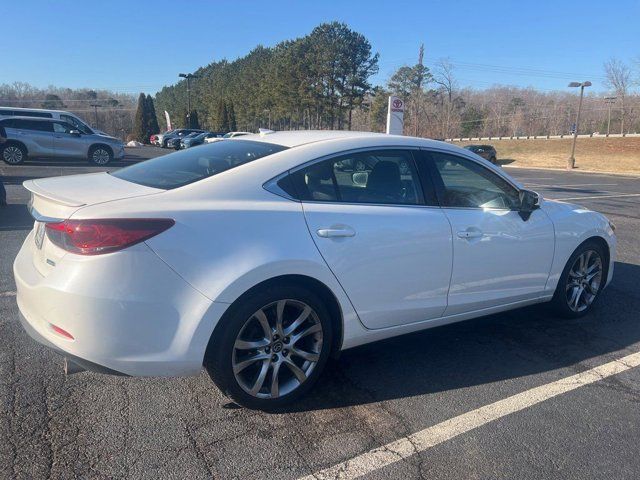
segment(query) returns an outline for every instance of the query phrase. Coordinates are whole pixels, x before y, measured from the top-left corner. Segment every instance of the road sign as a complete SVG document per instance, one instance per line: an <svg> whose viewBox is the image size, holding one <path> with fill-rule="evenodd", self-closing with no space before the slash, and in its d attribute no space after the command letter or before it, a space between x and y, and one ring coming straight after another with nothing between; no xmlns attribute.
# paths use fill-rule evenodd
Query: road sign
<svg viewBox="0 0 640 480"><path fill-rule="evenodd" d="M404 119L404 101L400 98L396 96L390 96L388 102L387 125L387 134L403 135Z"/></svg>

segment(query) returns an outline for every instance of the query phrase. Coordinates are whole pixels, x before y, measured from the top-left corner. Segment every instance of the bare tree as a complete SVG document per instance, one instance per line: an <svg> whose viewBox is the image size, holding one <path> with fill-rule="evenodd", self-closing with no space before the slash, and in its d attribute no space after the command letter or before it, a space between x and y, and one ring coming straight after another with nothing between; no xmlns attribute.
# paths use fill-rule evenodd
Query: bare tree
<svg viewBox="0 0 640 480"><path fill-rule="evenodd" d="M610 58L604 65L606 77L606 86L612 89L617 97L619 97L621 101L621 134L624 134L626 110L626 101L631 83L631 72L628 66L616 58Z"/></svg>

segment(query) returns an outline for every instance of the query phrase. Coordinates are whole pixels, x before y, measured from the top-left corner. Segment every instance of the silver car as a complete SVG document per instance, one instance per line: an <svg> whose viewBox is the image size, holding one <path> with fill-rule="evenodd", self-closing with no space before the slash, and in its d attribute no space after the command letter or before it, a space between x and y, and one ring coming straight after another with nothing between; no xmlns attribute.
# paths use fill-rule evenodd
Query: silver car
<svg viewBox="0 0 640 480"><path fill-rule="evenodd" d="M0 156L5 163L12 164L19 164L23 162L29 157L56 157L84 159L97 165L105 165L114 159L122 159L125 155L123 142L117 138L95 133L88 127L82 130L78 127L61 120L29 117L13 117L0 120L0 125L5 128L7 141L0 146Z"/></svg>

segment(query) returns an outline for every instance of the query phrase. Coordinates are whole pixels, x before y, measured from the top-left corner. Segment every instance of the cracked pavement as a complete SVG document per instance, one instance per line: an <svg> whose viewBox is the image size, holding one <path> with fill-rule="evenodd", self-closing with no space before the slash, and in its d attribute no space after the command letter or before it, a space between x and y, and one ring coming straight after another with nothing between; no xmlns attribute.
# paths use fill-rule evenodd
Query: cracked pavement
<svg viewBox="0 0 640 480"><path fill-rule="evenodd" d="M349 350L331 364L311 394L288 410L273 415L234 407L215 387L205 373L189 378L122 378L83 372L65 378L60 357L31 340L18 323L11 263L32 224L24 206L29 197L20 185L22 179L98 170L81 164L43 162L18 167L0 166L11 206L0 210L0 378L0 479L134 478L193 479L294 479L330 467L450 418L523 391L580 372L640 350L640 239L640 198L632 197L593 199L577 202L607 214L617 225L619 248L614 280L590 317L571 322L552 317L543 306L527 308L421 332ZM640 434L640 371L631 369L496 421L366 475L369 479L552 478L636 478L640 467L637 445ZM640 193L640 179L536 170L510 169L512 175L549 198L598 196L598 183L608 184L602 189L623 193ZM143 149L136 152L142 157L155 155L159 149Z"/></svg>

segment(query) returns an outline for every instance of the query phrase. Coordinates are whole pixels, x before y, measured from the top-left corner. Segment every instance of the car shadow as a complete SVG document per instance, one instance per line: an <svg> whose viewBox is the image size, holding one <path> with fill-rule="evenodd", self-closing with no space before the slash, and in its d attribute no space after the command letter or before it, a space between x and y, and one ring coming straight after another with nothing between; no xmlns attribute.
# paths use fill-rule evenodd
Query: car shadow
<svg viewBox="0 0 640 480"><path fill-rule="evenodd" d="M31 230L33 227L33 219L27 209L26 205L22 204L8 204L0 208L0 231Z"/></svg>
<svg viewBox="0 0 640 480"><path fill-rule="evenodd" d="M588 359L620 350L640 341L640 324L637 313L640 309L640 296L632 280L640 277L640 266L626 263L616 263L614 281L603 293L593 311L583 319L569 320L554 317L545 305L529 307L402 336L345 351L338 359L330 363L311 393L285 410L291 412L331 409L418 396L518 378L571 366Z"/></svg>

